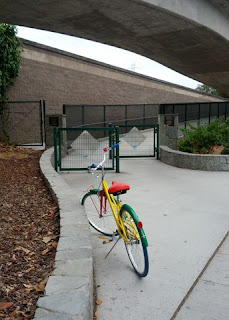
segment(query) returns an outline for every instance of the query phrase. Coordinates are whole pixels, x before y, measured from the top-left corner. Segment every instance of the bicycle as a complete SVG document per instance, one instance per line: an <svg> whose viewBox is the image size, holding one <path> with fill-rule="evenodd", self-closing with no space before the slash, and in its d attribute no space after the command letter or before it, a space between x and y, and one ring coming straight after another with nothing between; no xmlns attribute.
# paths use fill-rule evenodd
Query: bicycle
<svg viewBox="0 0 229 320"><path fill-rule="evenodd" d="M113 180L111 188L109 187L105 179L105 168L103 164L106 159L106 153L118 147L120 144L116 144L111 147L103 149L104 153L104 158L98 165L92 164L88 169L90 173L99 169L101 169L101 180L98 188L96 190L93 186L83 197L81 203L85 208L88 217L89 223L94 229L106 236L111 236L111 239L104 241L104 243L111 242L118 235L118 239L107 255L110 253L121 237L124 241L128 256L133 267L138 276L144 277L148 274L149 266L148 253L147 249L148 245L147 239L142 224L134 210L127 204L121 204L120 195L126 193L130 188L129 184L119 183Z"/></svg>

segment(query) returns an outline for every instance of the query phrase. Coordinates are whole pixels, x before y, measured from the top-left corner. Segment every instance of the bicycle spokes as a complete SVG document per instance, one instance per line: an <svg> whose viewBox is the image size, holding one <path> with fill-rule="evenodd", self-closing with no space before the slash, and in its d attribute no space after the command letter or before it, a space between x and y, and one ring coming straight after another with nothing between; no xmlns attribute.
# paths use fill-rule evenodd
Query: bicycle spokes
<svg viewBox="0 0 229 320"><path fill-rule="evenodd" d="M101 200L100 191L96 192L93 190L91 190L84 196L82 204L84 205L85 209L90 225L94 228L101 233L105 235L112 236L113 233L117 228L111 209L108 203L107 204L105 208L104 204L103 202L101 207ZM103 195L103 200L105 200L105 198Z"/></svg>
<svg viewBox="0 0 229 320"><path fill-rule="evenodd" d="M149 264L148 261L148 255L147 248L143 246L142 240L138 228L138 223L139 221L134 211L128 206L124 205L121 209L120 215L122 220L126 235L127 239L125 242L126 249L131 263L133 267L137 274L141 277L145 277L148 273ZM142 224L140 228L142 230Z"/></svg>
<svg viewBox="0 0 229 320"><path fill-rule="evenodd" d="M133 243L139 243L139 239L140 239L137 229L132 218L125 213L124 220L123 218L123 222L125 229L126 234L128 241L128 242Z"/></svg>

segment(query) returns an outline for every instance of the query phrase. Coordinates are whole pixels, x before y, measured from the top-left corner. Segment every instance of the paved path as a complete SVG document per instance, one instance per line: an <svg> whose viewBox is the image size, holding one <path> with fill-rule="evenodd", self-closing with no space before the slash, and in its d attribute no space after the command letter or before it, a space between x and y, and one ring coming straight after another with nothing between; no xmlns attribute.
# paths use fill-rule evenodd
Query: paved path
<svg viewBox="0 0 229 320"><path fill-rule="evenodd" d="M228 243L226 242L219 253L214 258L201 278L193 288L192 287L228 231L229 219L229 198L228 194L229 186L229 173L196 171L175 168L164 164L159 161L150 159L138 159L134 160L121 160L121 174L107 172L107 181L117 180L131 184L131 190L121 199L133 207L142 219L149 243L148 247L150 264L149 274L146 278L140 279L134 273L128 260L123 243L120 242L106 260L103 260L111 245L103 245L98 233L92 230L92 237L97 288L97 297L103 300L102 305L98 307L98 320L113 320L129 318L133 320L142 319L167 320L171 319L194 320L211 319L224 320L229 318L229 308L227 303L229 295L229 273L228 262L229 258ZM90 175L85 172L77 172L73 173L61 173L61 175L80 197L86 192L87 187L92 184L97 185L100 180L94 175ZM177 314L178 308L191 288L193 289L186 301Z"/></svg>

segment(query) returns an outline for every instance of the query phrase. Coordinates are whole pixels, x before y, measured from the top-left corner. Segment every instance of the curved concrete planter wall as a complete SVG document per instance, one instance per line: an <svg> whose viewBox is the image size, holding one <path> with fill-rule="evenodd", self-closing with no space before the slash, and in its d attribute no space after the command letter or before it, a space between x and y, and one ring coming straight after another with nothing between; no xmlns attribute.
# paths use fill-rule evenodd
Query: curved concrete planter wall
<svg viewBox="0 0 229 320"><path fill-rule="evenodd" d="M44 152L40 160L40 166L43 177L54 198L58 203L60 215L60 236L56 254L54 269L46 284L45 295L38 300L34 320L88 320L93 318L93 274L92 247L88 220L77 196L54 169L52 165L53 153L53 147Z"/></svg>
<svg viewBox="0 0 229 320"><path fill-rule="evenodd" d="M171 149L166 146L160 146L160 160L164 163L181 168L191 169L195 170L216 171L229 171L229 155L212 155L206 154L208 155L192 154L183 152Z"/></svg>

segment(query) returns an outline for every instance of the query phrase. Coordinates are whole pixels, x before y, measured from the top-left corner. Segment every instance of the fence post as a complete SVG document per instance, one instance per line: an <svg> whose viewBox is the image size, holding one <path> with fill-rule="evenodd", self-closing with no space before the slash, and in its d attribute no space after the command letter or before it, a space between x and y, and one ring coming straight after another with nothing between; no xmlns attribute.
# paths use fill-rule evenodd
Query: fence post
<svg viewBox="0 0 229 320"><path fill-rule="evenodd" d="M61 147L62 143L61 134L62 134L60 128L58 128L58 143L59 151L58 164L61 171L61 167L62 153Z"/></svg>
<svg viewBox="0 0 229 320"><path fill-rule="evenodd" d="M54 165L55 171L58 171L58 162L57 147L57 132L58 128L56 127L54 127Z"/></svg>
<svg viewBox="0 0 229 320"><path fill-rule="evenodd" d="M185 104L185 130L187 126L187 104Z"/></svg>
<svg viewBox="0 0 229 320"><path fill-rule="evenodd" d="M119 173L120 171L120 165L119 161L120 163L119 150L119 146L115 149L116 151L116 172ZM117 126L115 127L116 135L116 144L120 142L119 139L119 127Z"/></svg>
<svg viewBox="0 0 229 320"><path fill-rule="evenodd" d="M211 103L209 103L209 119L208 120L210 126L211 120Z"/></svg>
<svg viewBox="0 0 229 320"><path fill-rule="evenodd" d="M143 108L143 118L144 116L143 123L144 127L145 126L145 122L146 118L145 120L146 116L146 112L145 108L146 110L145 106L146 107L144 103Z"/></svg>
<svg viewBox="0 0 229 320"><path fill-rule="evenodd" d="M109 147L113 146L112 145L112 134L113 132L112 127L113 127L112 123L109 123ZM109 159L112 159L112 152L110 149L109 154Z"/></svg>
<svg viewBox="0 0 229 320"><path fill-rule="evenodd" d="M128 131L127 127L128 121L128 119L127 121L128 117L128 112L127 108L128 108L126 104L125 106L125 120L126 130L126 134Z"/></svg>
<svg viewBox="0 0 229 320"><path fill-rule="evenodd" d="M46 144L46 139L45 122L45 100L40 100L40 119L41 135L41 142L43 146L45 142Z"/></svg>
<svg viewBox="0 0 229 320"><path fill-rule="evenodd" d="M160 157L160 149L159 140L160 142L159 135L159 124L156 125L157 140L157 159L161 158Z"/></svg>

